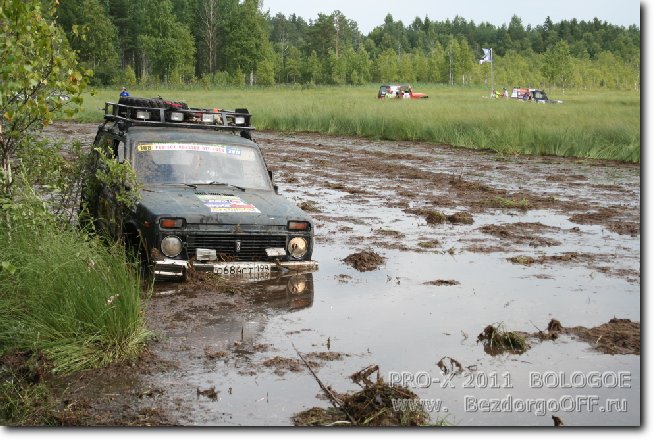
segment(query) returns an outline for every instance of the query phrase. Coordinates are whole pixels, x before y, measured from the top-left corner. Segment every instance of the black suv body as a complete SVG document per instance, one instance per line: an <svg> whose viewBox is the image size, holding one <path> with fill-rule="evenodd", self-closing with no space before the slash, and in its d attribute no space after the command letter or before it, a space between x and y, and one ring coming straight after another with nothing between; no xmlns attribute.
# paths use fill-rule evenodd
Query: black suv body
<svg viewBox="0 0 654 440"><path fill-rule="evenodd" d="M124 236L127 243L140 251L142 260L153 268L156 280L185 278L189 269L257 279L265 278L276 272L294 271L309 272L317 269L317 263L311 260L313 250L314 222L305 212L278 194L259 147L251 138L250 116L246 109L234 111L188 108L184 103L173 103L159 99L130 98L121 98L118 104L105 103L105 122L99 126L94 145L110 152L114 161L127 162L133 167L139 184L140 198L135 208L124 209L117 201L115 188L98 185L86 203L97 222L98 227L114 237ZM96 166L102 166L98 159Z"/></svg>

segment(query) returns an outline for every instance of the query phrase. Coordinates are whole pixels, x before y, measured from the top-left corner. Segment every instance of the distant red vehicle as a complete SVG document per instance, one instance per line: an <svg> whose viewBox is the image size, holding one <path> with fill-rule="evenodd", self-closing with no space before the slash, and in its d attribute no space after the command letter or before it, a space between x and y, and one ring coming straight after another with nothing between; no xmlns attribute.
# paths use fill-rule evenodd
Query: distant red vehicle
<svg viewBox="0 0 654 440"><path fill-rule="evenodd" d="M414 92L409 84L389 84L387 85L381 85L378 94L379 99L391 98L406 99L421 99L428 98L427 94Z"/></svg>

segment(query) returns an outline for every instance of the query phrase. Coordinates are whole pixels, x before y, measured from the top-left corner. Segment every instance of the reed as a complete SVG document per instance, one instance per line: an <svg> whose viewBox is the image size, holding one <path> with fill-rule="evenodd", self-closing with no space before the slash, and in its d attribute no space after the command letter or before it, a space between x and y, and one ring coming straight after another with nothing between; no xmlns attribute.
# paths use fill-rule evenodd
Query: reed
<svg viewBox="0 0 654 440"><path fill-rule="evenodd" d="M0 354L9 349L28 350L44 354L56 372L64 373L105 366L114 361L136 357L150 333L145 328L144 307L138 270L135 264L129 263L122 244L107 246L97 238L52 220L48 213L44 213L37 200L23 200L23 209L31 213L27 221L13 221L0 225L0 240L5 246L1 260L5 262L0 271Z"/></svg>
<svg viewBox="0 0 654 440"><path fill-rule="evenodd" d="M317 132L336 135L357 136L373 139L417 141L479 149L488 149L505 154L551 155L614 160L639 163L640 159L640 96L638 92L610 91L567 92L565 97L555 90L547 90L550 97L564 100L564 104L537 104L508 99L489 99L487 89L431 85L414 85L415 90L428 93L430 98L422 100L380 100L376 99L377 85L333 87L323 86L309 87L231 88L206 90L198 87L182 89L130 90L133 96L151 97L161 95L168 99L186 101L193 107L248 108L253 115L253 123L258 129L286 132ZM99 110L105 101L118 99L117 90L98 90L94 96L86 96L83 111L76 117L83 121L101 121L102 114Z"/></svg>

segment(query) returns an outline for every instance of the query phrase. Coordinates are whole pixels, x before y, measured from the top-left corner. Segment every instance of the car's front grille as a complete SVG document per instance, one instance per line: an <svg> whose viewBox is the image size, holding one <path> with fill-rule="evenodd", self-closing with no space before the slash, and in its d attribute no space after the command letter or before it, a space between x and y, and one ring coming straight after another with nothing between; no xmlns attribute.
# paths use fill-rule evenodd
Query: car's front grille
<svg viewBox="0 0 654 440"><path fill-rule="evenodd" d="M195 256L197 248L211 249L215 250L219 257L227 258L231 260L242 261L263 261L267 260L266 248L286 248L286 236L250 235L220 234L202 233L202 235L196 235L192 234L187 236L187 248L189 257Z"/></svg>

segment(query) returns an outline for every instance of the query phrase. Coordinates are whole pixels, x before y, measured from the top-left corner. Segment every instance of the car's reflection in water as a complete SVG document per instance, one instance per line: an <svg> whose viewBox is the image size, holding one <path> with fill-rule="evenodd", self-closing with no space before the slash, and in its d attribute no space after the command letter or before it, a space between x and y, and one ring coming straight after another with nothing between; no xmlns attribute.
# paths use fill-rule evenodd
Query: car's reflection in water
<svg viewBox="0 0 654 440"><path fill-rule="evenodd" d="M281 276L261 281L249 281L246 286L246 289L254 293L254 299L255 303L279 310L285 310L294 311L310 307L313 303L314 290L313 277L313 273L304 273Z"/></svg>
<svg viewBox="0 0 654 440"><path fill-rule="evenodd" d="M304 273L288 272L284 274L267 274L256 277L230 277L220 278L220 282L216 283L210 279L199 278L191 282L165 282L157 283L154 290L154 295L162 297L181 294L186 295L192 293L195 299L198 294L207 296L206 300L216 300L215 294L228 293L229 295L236 294L253 305L253 309L270 309L270 311L294 311L311 307L313 303L314 289L313 273L309 272Z"/></svg>

